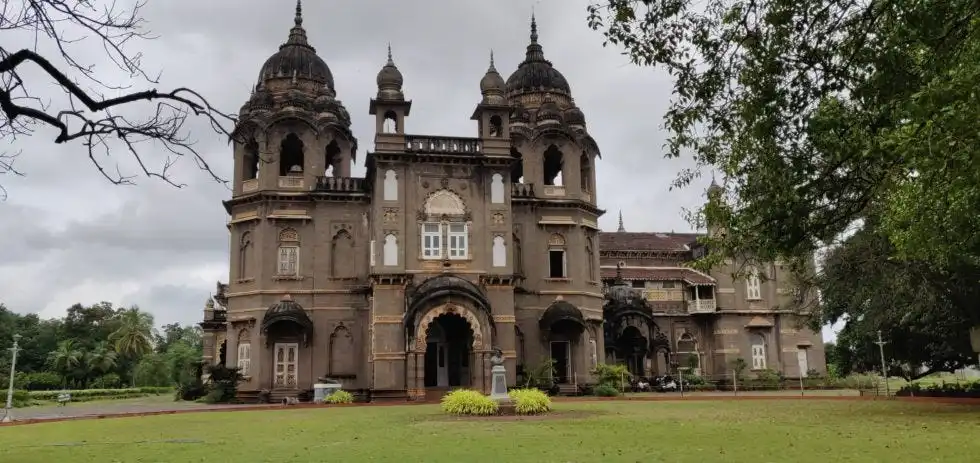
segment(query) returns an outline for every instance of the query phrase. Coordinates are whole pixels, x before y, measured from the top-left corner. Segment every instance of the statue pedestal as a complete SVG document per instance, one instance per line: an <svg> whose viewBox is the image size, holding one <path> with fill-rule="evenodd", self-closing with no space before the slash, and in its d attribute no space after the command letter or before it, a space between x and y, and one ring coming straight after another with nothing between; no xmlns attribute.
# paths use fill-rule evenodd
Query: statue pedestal
<svg viewBox="0 0 980 463"><path fill-rule="evenodd" d="M505 367L502 365L496 365L492 367L491 374L491 391L490 398L502 404L510 401L507 389L506 380Z"/></svg>

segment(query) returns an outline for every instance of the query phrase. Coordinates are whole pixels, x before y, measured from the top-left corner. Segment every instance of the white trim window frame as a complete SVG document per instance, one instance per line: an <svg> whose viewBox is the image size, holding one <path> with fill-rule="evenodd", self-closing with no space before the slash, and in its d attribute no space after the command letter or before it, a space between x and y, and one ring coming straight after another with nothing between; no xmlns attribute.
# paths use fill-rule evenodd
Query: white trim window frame
<svg viewBox="0 0 980 463"><path fill-rule="evenodd" d="M250 342L246 342L238 344L238 353L237 366L240 370L240 374L246 377L250 376L249 375L250 363Z"/></svg>
<svg viewBox="0 0 980 463"><path fill-rule="evenodd" d="M446 229L448 256L450 260L464 260L468 258L468 225L465 223L452 222L447 224Z"/></svg>
<svg viewBox="0 0 980 463"><path fill-rule="evenodd" d="M746 288L746 299L752 301L762 300L761 291L761 280L759 277L759 273L757 269L751 269L745 280Z"/></svg>
<svg viewBox="0 0 980 463"><path fill-rule="evenodd" d="M423 222L422 227L421 240L422 258L428 260L433 260L442 259L443 255L442 237L443 235L443 224L439 222Z"/></svg>

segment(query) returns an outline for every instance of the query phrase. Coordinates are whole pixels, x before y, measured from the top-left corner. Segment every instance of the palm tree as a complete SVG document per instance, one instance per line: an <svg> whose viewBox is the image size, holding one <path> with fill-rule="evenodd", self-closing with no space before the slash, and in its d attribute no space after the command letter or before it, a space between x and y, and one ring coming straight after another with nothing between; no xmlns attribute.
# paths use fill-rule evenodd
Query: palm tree
<svg viewBox="0 0 980 463"><path fill-rule="evenodd" d="M113 343L116 353L137 360L152 350L152 333L153 319L151 314L140 311L138 307L134 306L120 313L120 324L118 329L109 335L109 340ZM133 379L135 386L135 375Z"/></svg>
<svg viewBox="0 0 980 463"><path fill-rule="evenodd" d="M83 358L83 352L77 348L74 340L69 339L59 342L56 350L49 353L48 357L48 361L53 369L61 374L63 379L63 387L67 387L67 383L68 377L81 365Z"/></svg>
<svg viewBox="0 0 980 463"><path fill-rule="evenodd" d="M108 347L105 342L99 342L92 350L86 354L85 362L90 374L97 377L108 373L117 365L117 353Z"/></svg>

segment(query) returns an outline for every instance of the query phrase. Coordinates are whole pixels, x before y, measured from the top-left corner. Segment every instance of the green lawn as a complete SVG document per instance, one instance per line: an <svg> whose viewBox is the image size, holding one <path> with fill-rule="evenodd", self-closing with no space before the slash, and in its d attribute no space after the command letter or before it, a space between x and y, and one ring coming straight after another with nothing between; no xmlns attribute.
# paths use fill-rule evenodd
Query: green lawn
<svg viewBox="0 0 980 463"><path fill-rule="evenodd" d="M980 451L980 407L889 401L747 400L737 401L605 402L555 404L559 417L518 421L458 419L442 416L437 406L354 407L273 411L196 413L136 418L76 421L0 428L0 461L21 463L44 462L257 462L368 461L473 463L552 462L807 462L973 462Z"/></svg>

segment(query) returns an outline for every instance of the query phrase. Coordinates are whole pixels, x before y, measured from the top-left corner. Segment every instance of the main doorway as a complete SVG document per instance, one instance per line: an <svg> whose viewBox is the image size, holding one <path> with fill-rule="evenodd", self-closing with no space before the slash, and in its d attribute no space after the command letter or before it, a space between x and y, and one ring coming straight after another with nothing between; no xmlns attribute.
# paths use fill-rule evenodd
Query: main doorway
<svg viewBox="0 0 980 463"><path fill-rule="evenodd" d="M553 375L556 382L560 384L568 384L571 375L570 348L570 343L567 341L551 341L551 357L554 362Z"/></svg>
<svg viewBox="0 0 980 463"><path fill-rule="evenodd" d="M274 370L273 387L276 389L296 389L298 384L298 354L299 348L298 343L276 343L274 346Z"/></svg>
<svg viewBox="0 0 980 463"><path fill-rule="evenodd" d="M430 388L445 388L465 386L471 386L471 365L473 333L468 322L458 314L443 314L432 321L428 328L424 361L424 386Z"/></svg>

